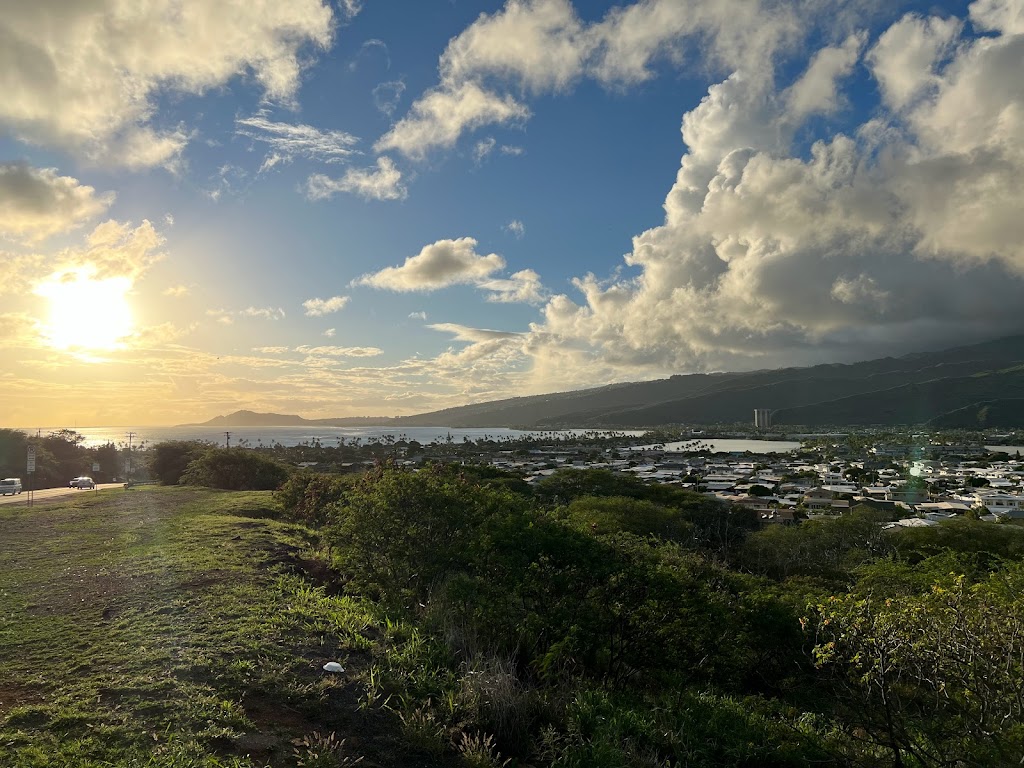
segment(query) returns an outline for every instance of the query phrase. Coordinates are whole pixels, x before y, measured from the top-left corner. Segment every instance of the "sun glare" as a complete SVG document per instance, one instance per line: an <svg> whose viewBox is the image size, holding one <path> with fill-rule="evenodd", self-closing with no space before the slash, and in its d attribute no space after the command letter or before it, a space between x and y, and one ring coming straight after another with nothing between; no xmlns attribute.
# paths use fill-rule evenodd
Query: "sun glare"
<svg viewBox="0 0 1024 768"><path fill-rule="evenodd" d="M35 293L49 300L49 319L44 333L49 344L55 348L73 350L112 350L123 346L124 339L132 333L134 325L127 294L132 282L126 278L96 279L80 274L52 279L38 286Z"/></svg>

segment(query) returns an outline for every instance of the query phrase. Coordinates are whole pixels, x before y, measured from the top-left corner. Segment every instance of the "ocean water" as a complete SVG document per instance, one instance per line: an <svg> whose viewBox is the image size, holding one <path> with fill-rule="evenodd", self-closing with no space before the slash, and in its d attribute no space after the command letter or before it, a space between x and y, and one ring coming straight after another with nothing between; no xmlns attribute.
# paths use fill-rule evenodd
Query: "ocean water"
<svg viewBox="0 0 1024 768"><path fill-rule="evenodd" d="M225 432L229 432L231 446L243 445L250 447L280 445L291 446L318 441L325 446L335 447L343 439L347 444L358 437L364 443L390 435L396 439L415 440L425 445L434 442L444 442L450 437L452 441L461 443L465 439L513 440L530 436L570 436L590 434L621 434L634 437L642 436L644 431L575 430L527 431L502 428L466 428L420 427L393 428L368 426L364 427L245 427L227 428L194 426L158 427L133 426L129 427L84 427L73 430L85 437L83 446L92 447L112 442L116 444L127 443L131 432L133 446L145 446L171 440L202 440L224 446L227 439ZM41 428L40 432L44 435L58 428ZM26 433L35 434L37 429L25 429Z"/></svg>

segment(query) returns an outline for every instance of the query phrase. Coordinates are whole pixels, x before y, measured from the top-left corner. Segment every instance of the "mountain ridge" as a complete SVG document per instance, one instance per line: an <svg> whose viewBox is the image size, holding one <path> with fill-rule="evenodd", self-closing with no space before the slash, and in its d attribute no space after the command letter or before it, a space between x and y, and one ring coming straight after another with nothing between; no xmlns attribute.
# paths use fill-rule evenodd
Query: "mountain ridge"
<svg viewBox="0 0 1024 768"><path fill-rule="evenodd" d="M752 371L681 374L662 379L606 385L588 389L518 397L459 406L405 417L348 417L309 419L296 415L240 411L189 426L366 426L519 427L528 429L649 427L668 424L750 423L754 408L769 408L777 425L869 425L971 423L1007 427L1024 426L1024 334L941 350L849 363L835 363Z"/></svg>

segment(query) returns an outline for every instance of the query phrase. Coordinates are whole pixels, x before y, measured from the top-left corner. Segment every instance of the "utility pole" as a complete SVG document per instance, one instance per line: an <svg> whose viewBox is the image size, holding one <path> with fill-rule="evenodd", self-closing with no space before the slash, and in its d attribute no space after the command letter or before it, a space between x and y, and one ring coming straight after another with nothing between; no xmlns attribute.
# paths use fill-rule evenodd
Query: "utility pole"
<svg viewBox="0 0 1024 768"><path fill-rule="evenodd" d="M230 450L230 437L231 433L229 431L225 431L226 444L226 448Z"/></svg>
<svg viewBox="0 0 1024 768"><path fill-rule="evenodd" d="M132 462L131 451L133 437L135 436L135 432L127 432L128 442L127 472L127 486L130 487L131 483Z"/></svg>

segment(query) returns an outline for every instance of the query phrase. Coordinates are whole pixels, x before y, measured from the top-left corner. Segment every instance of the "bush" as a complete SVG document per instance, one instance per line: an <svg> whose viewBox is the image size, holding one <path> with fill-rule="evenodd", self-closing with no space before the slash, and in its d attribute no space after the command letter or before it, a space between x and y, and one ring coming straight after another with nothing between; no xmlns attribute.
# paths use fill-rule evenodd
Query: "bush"
<svg viewBox="0 0 1024 768"><path fill-rule="evenodd" d="M433 465L418 473L386 466L375 469L357 480L337 505L337 522L330 534L331 542L342 557L357 586L377 592L393 604L425 603L433 586L449 575L466 568L474 554L480 523L500 510L524 505L524 498L504 490L490 489L475 485L444 466Z"/></svg>
<svg viewBox="0 0 1024 768"><path fill-rule="evenodd" d="M299 472L292 475L279 489L277 495L285 510L286 517L305 524L319 527L331 521L334 506L353 485L353 477L305 472Z"/></svg>
<svg viewBox="0 0 1024 768"><path fill-rule="evenodd" d="M212 449L191 461L182 475L179 482L187 485L195 485L228 490L276 490L288 479L288 469L276 462L249 451L241 449Z"/></svg>

